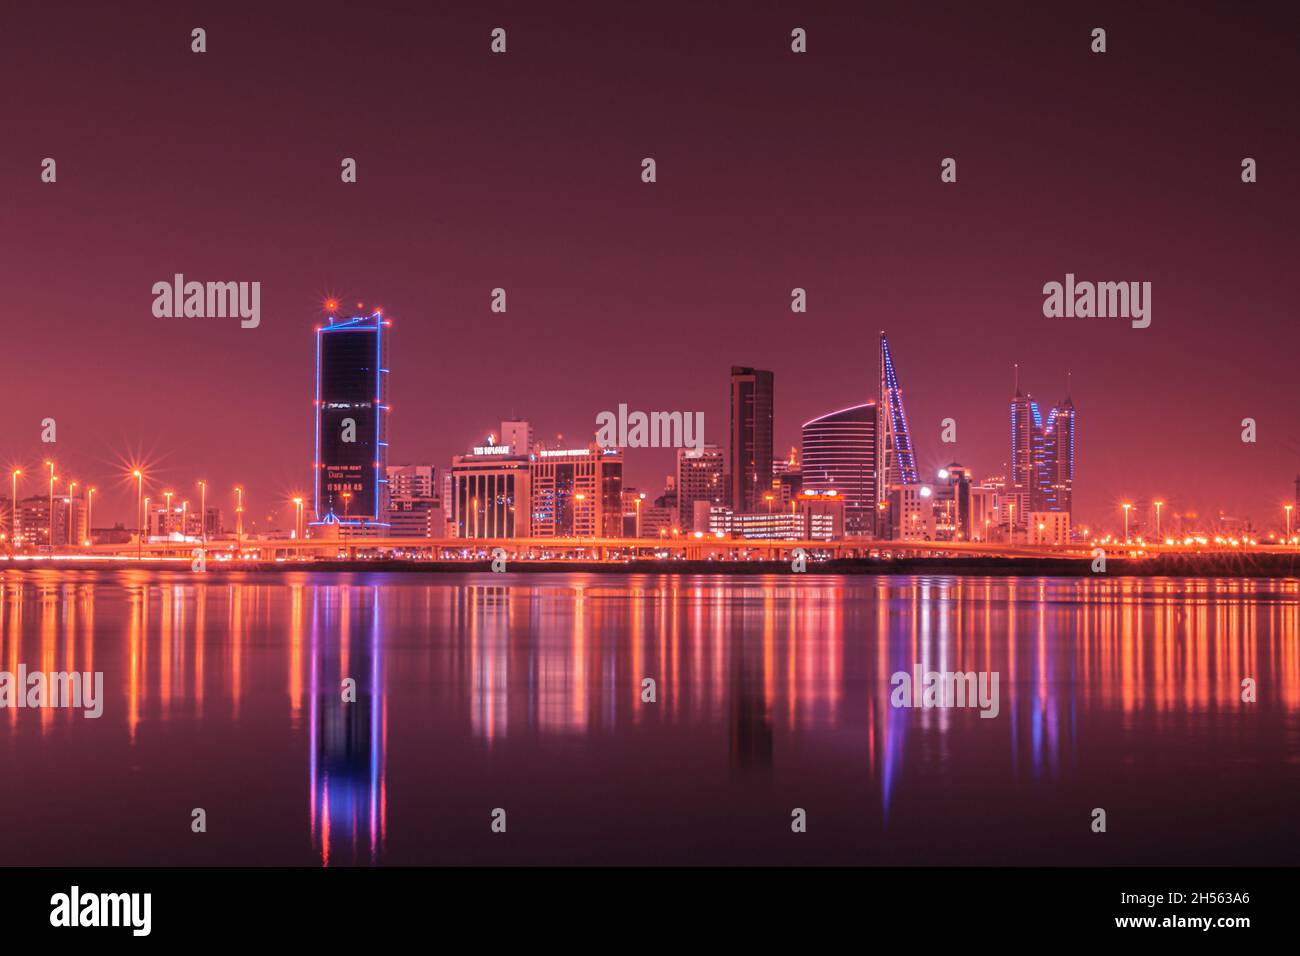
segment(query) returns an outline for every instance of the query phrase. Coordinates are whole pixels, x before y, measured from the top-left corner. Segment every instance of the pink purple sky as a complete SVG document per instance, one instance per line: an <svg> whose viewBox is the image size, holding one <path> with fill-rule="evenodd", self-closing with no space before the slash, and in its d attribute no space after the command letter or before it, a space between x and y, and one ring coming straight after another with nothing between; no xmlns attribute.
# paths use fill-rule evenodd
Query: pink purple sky
<svg viewBox="0 0 1300 956"><path fill-rule="evenodd" d="M1276 525L1300 467L1295 274L1300 166L1294 105L1300 13L1208 4L973 5L489 3L152 4L154 10L19 1L6 7L0 32L0 275L7 304L0 462L39 463L41 419L57 419L59 472L104 488L98 525L132 514L119 463L143 452L156 490L210 480L218 504L241 481L259 518L311 482L313 329L326 293L381 306L393 320L391 461L445 464L513 413L533 420L539 438L585 442L603 409L704 411L708 440L725 445L729 366L742 363L775 370L777 449L796 444L802 421L875 396L877 330L889 330L923 473L957 459L984 475L1004 471L1013 362L1022 364L1022 385L1048 404L1061 398L1069 371L1080 416L1077 519L1119 523L1118 502L1164 498L1167 512L1229 513ZM1070 271L1081 279L1152 282L1153 324L1141 331L1118 319L1045 319L1041 287ZM179 271L189 279L262 282L262 326L245 331L235 319L154 318L151 285ZM627 481L657 493L672 465L671 451L631 451ZM359 183L340 183L342 157L358 159ZM794 286L809 290L806 316L789 311ZM507 28L508 53L490 54L489 32ZM490 289L507 289L509 312L489 312ZM190 29L206 28L208 53L190 53ZM940 160L957 159L958 183L940 183ZM808 30L808 54L790 52L792 28ZM57 159L58 183L39 182L42 158ZM1108 52L1089 52L1094 26L1108 29ZM939 442L944 417L957 419L957 445ZM1240 182L1245 156L1259 161L1259 182ZM1258 443L1240 441L1242 418L1258 420ZM645 156L658 161L658 183L639 181Z"/></svg>

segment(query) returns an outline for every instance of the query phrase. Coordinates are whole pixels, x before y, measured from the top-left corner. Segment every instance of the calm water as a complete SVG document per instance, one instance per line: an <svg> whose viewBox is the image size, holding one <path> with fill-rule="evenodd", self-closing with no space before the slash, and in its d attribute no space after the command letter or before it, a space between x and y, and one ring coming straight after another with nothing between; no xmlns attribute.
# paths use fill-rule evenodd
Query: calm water
<svg viewBox="0 0 1300 956"><path fill-rule="evenodd" d="M106 701L98 721L69 710L0 710L0 864L348 864L637 862L1034 863L1295 863L1300 844L1300 582L1248 580L546 575L92 573L8 570L0 574L0 669L103 671ZM1000 713L984 720L975 709L892 708L890 676L921 661L938 670L999 672ZM1090 832L1092 808L1107 810L1108 832ZM207 834L190 832L194 807L207 810ZM1258 702L1241 702L1242 678L1257 680ZM807 811L807 833L791 833L791 809ZM641 680L657 681L657 703L641 703ZM492 809L506 810L507 833L490 832ZM356 680L356 703L342 702L343 678Z"/></svg>

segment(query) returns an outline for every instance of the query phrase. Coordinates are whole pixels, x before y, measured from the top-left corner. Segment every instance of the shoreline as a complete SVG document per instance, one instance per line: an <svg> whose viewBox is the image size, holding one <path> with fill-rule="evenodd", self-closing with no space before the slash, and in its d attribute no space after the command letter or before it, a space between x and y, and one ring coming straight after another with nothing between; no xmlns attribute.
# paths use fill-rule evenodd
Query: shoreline
<svg viewBox="0 0 1300 956"><path fill-rule="evenodd" d="M807 563L803 576L919 575L1038 577L1072 577L1113 576L1134 577L1275 578L1300 577L1300 551L1293 553L1236 553L1154 556L1139 559L1109 558L1104 572L1093 572L1091 558L969 558L841 559ZM509 561L504 574L549 574L560 573L753 576L758 575L794 575L789 561L642 560L622 562L549 560L535 561ZM492 561L381 559L298 562L247 561L238 563L210 562L205 573L213 576L237 571L252 573L391 573L424 574L493 573ZM0 572L65 570L116 573L133 570L190 572L185 561L114 562L40 559L16 562L0 561Z"/></svg>

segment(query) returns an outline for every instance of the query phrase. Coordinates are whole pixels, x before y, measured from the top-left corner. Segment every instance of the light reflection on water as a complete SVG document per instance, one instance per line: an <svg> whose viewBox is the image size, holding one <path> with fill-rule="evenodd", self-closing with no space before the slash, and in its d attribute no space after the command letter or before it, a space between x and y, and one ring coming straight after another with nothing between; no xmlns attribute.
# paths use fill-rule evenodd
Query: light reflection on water
<svg viewBox="0 0 1300 956"><path fill-rule="evenodd" d="M0 769L5 777L0 863L745 862L1226 862L1291 862L1300 842L1290 808L1300 777L1300 584L1293 580L1060 578L627 576L578 574L306 574L7 571L0 575L1 669L104 671L107 702L97 722L68 710L12 710L0 716ZM932 670L1000 673L1000 715L989 720L967 709L894 709L889 678L920 661ZM507 835L489 833L489 812L500 805L511 814ZM808 810L809 833L790 834L791 807ZM207 809L209 833L189 832L190 808ZM1090 833L1092 807L1106 807L1111 831ZM1244 677L1258 681L1258 702L1241 702ZM641 703L642 679L656 680L658 702ZM355 680L355 700L344 701L344 680Z"/></svg>

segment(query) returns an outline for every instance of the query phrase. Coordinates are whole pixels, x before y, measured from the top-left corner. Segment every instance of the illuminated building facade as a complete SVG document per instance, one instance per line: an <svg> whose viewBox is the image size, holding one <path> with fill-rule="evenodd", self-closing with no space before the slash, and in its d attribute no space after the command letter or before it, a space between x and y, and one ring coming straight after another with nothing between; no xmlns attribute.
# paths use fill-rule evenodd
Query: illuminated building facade
<svg viewBox="0 0 1300 956"><path fill-rule="evenodd" d="M388 504L387 453L387 375L384 331L392 324L378 313L341 320L331 315L328 323L316 329L317 371L315 493L314 505L318 523L386 528Z"/></svg>
<svg viewBox="0 0 1300 956"><path fill-rule="evenodd" d="M623 457L621 449L601 447L593 444L587 448L563 449L540 449L530 456L531 521L533 537L619 537L622 531L622 495Z"/></svg>
<svg viewBox="0 0 1300 956"><path fill-rule="evenodd" d="M450 536L460 538L505 538L530 536L529 510L531 461L527 454L515 454L511 446L489 443L474 448L471 453L454 457L449 476L448 495L443 499Z"/></svg>
<svg viewBox="0 0 1300 956"><path fill-rule="evenodd" d="M844 537L845 517L845 501L834 491L800 493L786 508L750 513L739 513L725 507L704 502L696 502L694 521L696 531L713 536L768 540L832 540Z"/></svg>
<svg viewBox="0 0 1300 956"><path fill-rule="evenodd" d="M697 529L707 535L717 537L730 537L757 540L806 540L806 516L788 511L749 513L737 513L728 508L701 503L698 512L699 523L706 526Z"/></svg>
<svg viewBox="0 0 1300 956"><path fill-rule="evenodd" d="M805 423L802 428L802 490L820 492L835 491L845 506L846 532L850 535L868 535L874 533L875 523L877 450L876 445L877 403L873 401L829 413Z"/></svg>
<svg viewBox="0 0 1300 956"><path fill-rule="evenodd" d="M730 490L728 503L736 512L755 512L761 510L772 483L773 443L774 376L771 371L733 365L731 373L730 418Z"/></svg>

